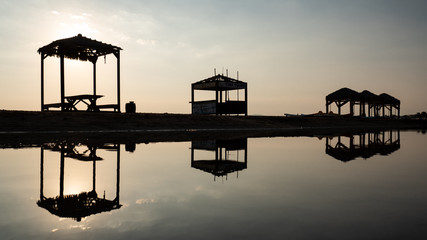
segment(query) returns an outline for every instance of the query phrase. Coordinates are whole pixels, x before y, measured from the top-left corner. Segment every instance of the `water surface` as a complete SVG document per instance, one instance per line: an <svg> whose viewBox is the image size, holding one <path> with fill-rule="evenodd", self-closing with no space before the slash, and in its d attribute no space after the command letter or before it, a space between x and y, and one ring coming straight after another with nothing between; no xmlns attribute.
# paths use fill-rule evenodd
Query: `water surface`
<svg viewBox="0 0 427 240"><path fill-rule="evenodd" d="M56 144L22 149L0 148L0 239L45 239L49 238L80 239L147 239L307 239L423 239L427 234L427 169L425 144L427 135L414 132L401 132L370 137L371 148L367 149L369 140L366 134L364 145L360 136L333 138L285 137L239 139L231 141L203 141L138 144L132 153L132 146L108 144L95 148L77 144L63 152L61 165L61 151L54 148ZM54 199L59 199L64 198L83 198L105 203L99 205L98 213L79 218L63 216L48 209ZM95 156L103 159L93 162Z"/></svg>

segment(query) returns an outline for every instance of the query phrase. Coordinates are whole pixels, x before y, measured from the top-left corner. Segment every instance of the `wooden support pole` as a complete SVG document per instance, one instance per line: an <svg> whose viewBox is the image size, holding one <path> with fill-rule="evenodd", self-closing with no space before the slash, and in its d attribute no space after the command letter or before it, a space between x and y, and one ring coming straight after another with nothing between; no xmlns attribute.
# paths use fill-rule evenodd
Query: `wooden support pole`
<svg viewBox="0 0 427 240"><path fill-rule="evenodd" d="M248 88L246 84L245 91L245 106L246 104L245 111L245 116L249 115L248 114Z"/></svg>
<svg viewBox="0 0 427 240"><path fill-rule="evenodd" d="M45 110L44 109L44 60L45 58L44 53L41 53L41 111Z"/></svg>
<svg viewBox="0 0 427 240"><path fill-rule="evenodd" d="M214 100L216 100L215 103L216 107L215 105L215 115L218 115L218 107L219 103L218 105L219 94L218 91L219 93L218 86L218 81L216 81L215 84L216 99Z"/></svg>
<svg viewBox="0 0 427 240"><path fill-rule="evenodd" d="M121 112L120 99L120 51L117 51L117 52L113 54L116 56L117 60L117 98L118 112Z"/></svg>
<svg viewBox="0 0 427 240"><path fill-rule="evenodd" d="M385 117L385 105L383 103L383 117Z"/></svg>
<svg viewBox="0 0 427 240"><path fill-rule="evenodd" d="M92 63L93 63L93 95L96 95L96 91L97 93L96 88L96 66L97 58L95 58Z"/></svg>
<svg viewBox="0 0 427 240"><path fill-rule="evenodd" d="M64 65L64 56L62 53L60 56L60 84L61 102L61 111L65 111L65 82Z"/></svg>
<svg viewBox="0 0 427 240"><path fill-rule="evenodd" d="M194 86L192 83L191 90L191 113L194 114L193 105L194 107Z"/></svg>
<svg viewBox="0 0 427 240"><path fill-rule="evenodd" d="M398 111L398 118L400 118L400 104L399 104L397 109Z"/></svg>

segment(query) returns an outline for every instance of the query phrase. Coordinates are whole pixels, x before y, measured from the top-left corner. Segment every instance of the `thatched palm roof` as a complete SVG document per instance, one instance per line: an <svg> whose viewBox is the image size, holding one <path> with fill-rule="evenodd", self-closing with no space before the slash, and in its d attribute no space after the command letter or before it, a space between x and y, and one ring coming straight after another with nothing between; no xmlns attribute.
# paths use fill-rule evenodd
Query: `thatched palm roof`
<svg viewBox="0 0 427 240"><path fill-rule="evenodd" d="M330 102L335 101L344 101L348 100L355 101L360 101L368 103L379 104L400 104L400 100L397 99L393 97L388 94L384 93L377 95L367 90L364 90L364 91L360 93L348 88L342 88L326 96L326 100Z"/></svg>
<svg viewBox="0 0 427 240"><path fill-rule="evenodd" d="M365 90L361 92L360 95L362 101L365 102L371 103L375 103L380 101L379 96L367 90Z"/></svg>
<svg viewBox="0 0 427 240"><path fill-rule="evenodd" d="M359 100L360 96L359 93L351 89L347 88L342 88L326 96L326 100L328 101L345 100Z"/></svg>
<svg viewBox="0 0 427 240"><path fill-rule="evenodd" d="M44 54L48 56L53 56L60 57L62 54L66 58L79 60L84 61L95 61L98 57L118 52L123 49L118 47L85 37L79 34L73 37L57 40L45 46L38 49L38 54Z"/></svg>
<svg viewBox="0 0 427 240"><path fill-rule="evenodd" d="M400 100L397 99L385 93L383 93L379 95L379 97L383 103L388 104L400 104Z"/></svg>

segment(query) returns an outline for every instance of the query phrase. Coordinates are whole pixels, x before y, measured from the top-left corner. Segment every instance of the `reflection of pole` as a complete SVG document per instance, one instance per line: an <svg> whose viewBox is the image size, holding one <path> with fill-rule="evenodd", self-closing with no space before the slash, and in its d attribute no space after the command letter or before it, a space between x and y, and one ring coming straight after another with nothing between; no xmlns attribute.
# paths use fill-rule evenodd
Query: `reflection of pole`
<svg viewBox="0 0 427 240"><path fill-rule="evenodd" d="M116 175L117 173L116 194L116 199L115 199L118 203L119 201L119 192L120 188L119 190L120 180L120 144L118 144L117 149L117 170L115 171L117 171Z"/></svg>
<svg viewBox="0 0 427 240"><path fill-rule="evenodd" d="M65 151L62 146L61 148L61 152L60 165L60 198L63 198L64 186L64 159L65 159L64 155L64 151Z"/></svg>
<svg viewBox="0 0 427 240"><path fill-rule="evenodd" d="M44 164L44 149L42 145L41 148L40 158L41 159L40 164L40 201L42 201L44 196L43 193L43 185L44 179L43 181Z"/></svg>
<svg viewBox="0 0 427 240"><path fill-rule="evenodd" d="M93 163L93 190L95 193L96 185L96 161L94 158Z"/></svg>
<svg viewBox="0 0 427 240"><path fill-rule="evenodd" d="M194 158L194 148L193 143L192 141L191 154L191 166L193 166Z"/></svg>
<svg viewBox="0 0 427 240"><path fill-rule="evenodd" d="M246 144L244 152L245 152L244 155L244 159L245 157L244 161L246 166L247 166L247 138L246 140Z"/></svg>

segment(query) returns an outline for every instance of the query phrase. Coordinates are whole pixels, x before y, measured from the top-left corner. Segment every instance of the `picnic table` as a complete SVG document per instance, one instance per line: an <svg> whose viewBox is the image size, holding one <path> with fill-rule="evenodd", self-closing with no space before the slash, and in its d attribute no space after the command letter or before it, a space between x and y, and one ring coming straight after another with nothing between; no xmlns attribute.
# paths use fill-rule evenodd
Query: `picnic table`
<svg viewBox="0 0 427 240"><path fill-rule="evenodd" d="M87 111L99 111L99 109L97 106L96 102L99 98L103 97L103 95L83 94L79 95L67 96L65 98L68 103L67 111L78 111L77 107L75 106L79 103L82 102L87 105Z"/></svg>
<svg viewBox="0 0 427 240"><path fill-rule="evenodd" d="M79 95L65 96L64 98L65 102L63 104L59 103L44 104L43 106L43 110L49 111L51 107L52 108L61 108L63 105L64 107L63 111L79 111L79 110L76 105L80 103L80 102L84 103L87 107L86 111L90 111L95 112L99 111L102 109L111 109L115 112L119 112L119 105L117 104L107 104L101 105L97 104L97 99L98 99L104 96L103 95L83 94Z"/></svg>

